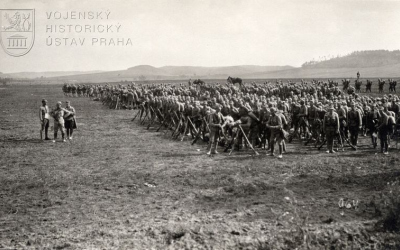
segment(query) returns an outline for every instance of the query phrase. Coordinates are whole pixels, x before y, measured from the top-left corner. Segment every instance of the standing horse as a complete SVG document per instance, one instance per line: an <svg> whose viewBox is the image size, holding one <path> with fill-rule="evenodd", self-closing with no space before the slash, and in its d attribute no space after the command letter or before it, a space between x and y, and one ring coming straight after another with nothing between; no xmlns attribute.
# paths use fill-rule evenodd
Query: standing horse
<svg viewBox="0 0 400 250"><path fill-rule="evenodd" d="M227 79L227 82L232 84L235 85L233 84L238 83L241 88L243 86L242 81L242 79L240 78L233 78L229 76Z"/></svg>
<svg viewBox="0 0 400 250"><path fill-rule="evenodd" d="M195 85L199 85L200 86L205 85L205 82L204 81L200 79L197 79L193 81L192 84Z"/></svg>

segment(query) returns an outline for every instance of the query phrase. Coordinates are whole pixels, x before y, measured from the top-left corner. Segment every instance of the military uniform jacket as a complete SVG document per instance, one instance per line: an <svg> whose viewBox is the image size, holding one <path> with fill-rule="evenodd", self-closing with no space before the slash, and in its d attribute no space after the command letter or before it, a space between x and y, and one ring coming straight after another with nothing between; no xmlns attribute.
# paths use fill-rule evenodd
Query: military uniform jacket
<svg viewBox="0 0 400 250"><path fill-rule="evenodd" d="M75 110L71 105L68 109L67 106L65 109L70 112L71 112L71 114L67 114L64 118L64 120L69 120L67 121L72 120L73 120L75 116Z"/></svg>
<svg viewBox="0 0 400 250"><path fill-rule="evenodd" d="M271 132L279 132L282 127L282 120L280 116L276 115L272 116L271 116L268 122L267 123L267 124L271 130Z"/></svg>
<svg viewBox="0 0 400 250"><path fill-rule="evenodd" d="M367 125L369 128L373 127L378 123L380 116L379 112L376 110L371 110L367 115Z"/></svg>
<svg viewBox="0 0 400 250"><path fill-rule="evenodd" d="M217 125L221 125L223 120L222 115L220 112L215 112L211 114L210 113L209 120L209 126L211 130L218 130L221 128Z"/></svg>
<svg viewBox="0 0 400 250"><path fill-rule="evenodd" d="M316 107L314 106L310 107L309 106L308 115L309 119L312 120L317 119L318 117L318 111Z"/></svg>
<svg viewBox="0 0 400 250"><path fill-rule="evenodd" d="M348 113L348 125L351 127L357 127L362 126L362 117L360 111L356 109L357 110L350 110Z"/></svg>
<svg viewBox="0 0 400 250"><path fill-rule="evenodd" d="M326 130L335 131L339 129L339 118L337 113L335 112L334 111L331 115L329 112L325 114L324 119L324 129Z"/></svg>

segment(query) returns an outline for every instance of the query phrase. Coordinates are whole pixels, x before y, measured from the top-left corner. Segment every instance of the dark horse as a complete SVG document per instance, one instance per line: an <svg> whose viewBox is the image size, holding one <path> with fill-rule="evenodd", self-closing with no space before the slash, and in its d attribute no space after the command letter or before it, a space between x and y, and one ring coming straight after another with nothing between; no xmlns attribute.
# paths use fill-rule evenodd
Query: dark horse
<svg viewBox="0 0 400 250"><path fill-rule="evenodd" d="M229 76L227 80L227 82L231 83L232 84L238 83L241 88L242 86L242 79L240 78L233 78Z"/></svg>
<svg viewBox="0 0 400 250"><path fill-rule="evenodd" d="M197 79L193 81L193 84L196 85L201 85L199 86L205 85L205 82L204 81L200 79Z"/></svg>

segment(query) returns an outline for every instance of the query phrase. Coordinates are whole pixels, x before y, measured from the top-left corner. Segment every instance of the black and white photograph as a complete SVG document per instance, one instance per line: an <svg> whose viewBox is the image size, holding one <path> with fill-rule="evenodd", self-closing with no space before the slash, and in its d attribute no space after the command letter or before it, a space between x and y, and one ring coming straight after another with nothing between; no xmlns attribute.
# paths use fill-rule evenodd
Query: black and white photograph
<svg viewBox="0 0 400 250"><path fill-rule="evenodd" d="M313 249L400 249L400 93L396 87L400 79L400 0L102 0L0 0L0 250L39 249L139 249L216 249L270 250Z"/></svg>

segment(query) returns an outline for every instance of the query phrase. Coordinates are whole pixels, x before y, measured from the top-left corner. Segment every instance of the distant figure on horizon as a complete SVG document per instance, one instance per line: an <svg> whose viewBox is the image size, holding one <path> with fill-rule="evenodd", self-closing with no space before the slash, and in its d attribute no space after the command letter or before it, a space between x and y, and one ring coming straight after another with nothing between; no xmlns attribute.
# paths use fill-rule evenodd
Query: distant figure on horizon
<svg viewBox="0 0 400 250"><path fill-rule="evenodd" d="M361 78L360 77L360 74L358 70L357 75L357 79Z"/></svg>

